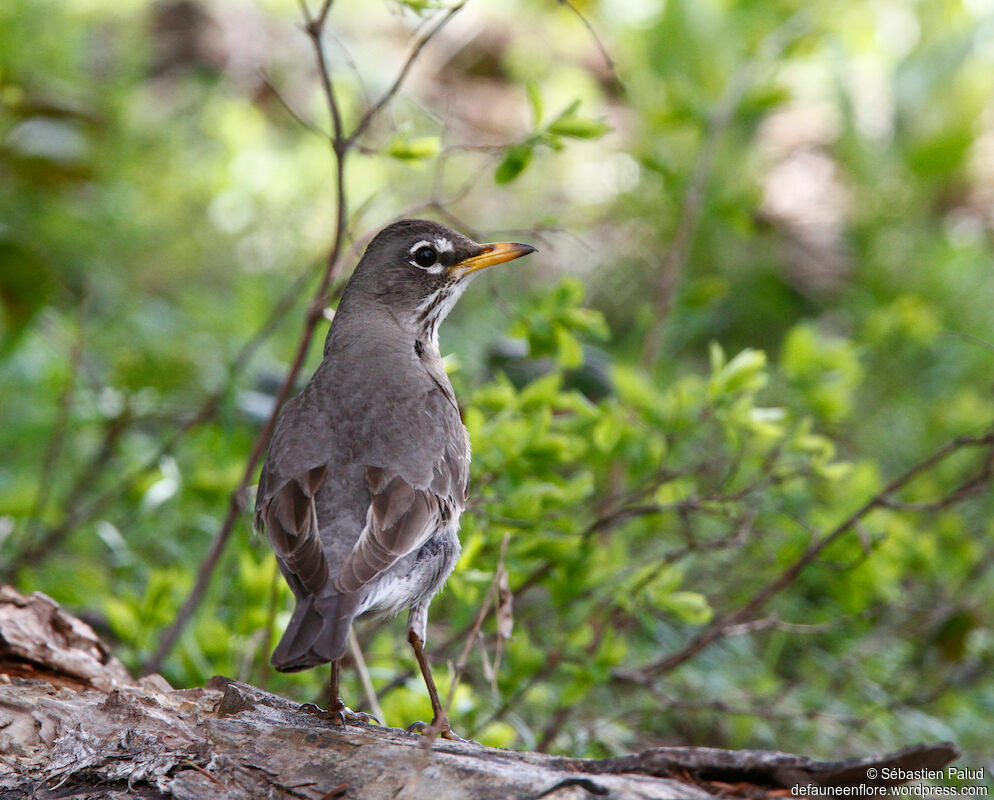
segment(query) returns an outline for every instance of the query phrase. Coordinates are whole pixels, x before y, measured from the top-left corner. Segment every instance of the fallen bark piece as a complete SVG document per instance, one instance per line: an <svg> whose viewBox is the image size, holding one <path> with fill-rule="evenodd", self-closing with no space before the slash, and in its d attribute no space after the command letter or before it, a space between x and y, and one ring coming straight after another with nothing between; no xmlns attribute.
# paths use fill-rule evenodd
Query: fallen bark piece
<svg viewBox="0 0 994 800"><path fill-rule="evenodd" d="M54 600L39 592L26 597L9 586L0 586L0 673L25 677L40 676L60 685L80 688L91 686L107 690L135 683L123 665L115 658L89 625L63 610Z"/></svg>

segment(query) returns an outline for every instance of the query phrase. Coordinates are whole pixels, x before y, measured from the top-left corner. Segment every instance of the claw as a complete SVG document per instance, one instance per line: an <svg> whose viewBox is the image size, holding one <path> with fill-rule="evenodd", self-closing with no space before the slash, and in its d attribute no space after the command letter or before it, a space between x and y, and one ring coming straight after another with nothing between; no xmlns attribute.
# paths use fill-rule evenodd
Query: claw
<svg viewBox="0 0 994 800"><path fill-rule="evenodd" d="M439 722L436 718L429 727L425 722L419 720L414 722L406 728L407 732L427 735L433 733L442 738L453 741L466 742L471 742L472 740L463 739L457 735L449 728L447 720L443 724L439 724Z"/></svg>
<svg viewBox="0 0 994 800"><path fill-rule="evenodd" d="M339 701L338 707L325 710L313 703L306 703L301 705L299 710L325 720L329 721L338 726L344 726L349 723L367 723L374 722L378 725L382 725L379 719L372 715L362 712L354 712Z"/></svg>
<svg viewBox="0 0 994 800"><path fill-rule="evenodd" d="M363 712L354 712L346 708L345 710L347 719L353 722L360 722L368 724L373 722L377 725L382 727L382 722L374 715Z"/></svg>

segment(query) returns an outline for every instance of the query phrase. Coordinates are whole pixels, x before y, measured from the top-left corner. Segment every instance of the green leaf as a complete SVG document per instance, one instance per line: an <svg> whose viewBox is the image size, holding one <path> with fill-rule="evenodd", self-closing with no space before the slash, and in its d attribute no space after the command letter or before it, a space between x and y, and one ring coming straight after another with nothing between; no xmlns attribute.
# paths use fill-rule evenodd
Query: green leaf
<svg viewBox="0 0 994 800"><path fill-rule="evenodd" d="M705 624L712 618L713 612L705 596L697 592L685 591L676 591L662 599L662 605L680 619L690 624L700 625Z"/></svg>
<svg viewBox="0 0 994 800"><path fill-rule="evenodd" d="M583 365L583 353L582 346L578 339L565 328L557 325L555 329L555 337L557 348L557 359L562 367L566 369L574 369Z"/></svg>
<svg viewBox="0 0 994 800"><path fill-rule="evenodd" d="M543 105L538 85L535 81L528 81L525 87L528 99L532 112L533 124L536 128L540 126L543 114Z"/></svg>
<svg viewBox="0 0 994 800"><path fill-rule="evenodd" d="M624 425L616 415L606 414L596 424L592 433L592 440L596 449L602 452L611 452L618 443L624 431Z"/></svg>
<svg viewBox="0 0 994 800"><path fill-rule="evenodd" d="M555 371L531 381L521 392L520 399L522 407L528 407L532 408L551 405L556 398L561 386L561 375Z"/></svg>
<svg viewBox="0 0 994 800"><path fill-rule="evenodd" d="M434 11L443 7L443 0L397 0L398 4L409 9L419 16L423 17Z"/></svg>
<svg viewBox="0 0 994 800"><path fill-rule="evenodd" d="M440 150L440 138L433 136L409 139L401 137L395 138L389 145L386 151L389 156L401 160L412 161L421 160L436 155Z"/></svg>
<svg viewBox="0 0 994 800"><path fill-rule="evenodd" d="M640 410L648 411L657 409L661 402L660 395L649 379L644 373L620 364L614 367L612 374L613 383L620 397L624 403Z"/></svg>
<svg viewBox="0 0 994 800"><path fill-rule="evenodd" d="M724 395L750 395L760 390L767 383L767 376L765 371L766 357L764 352L750 348L744 349L725 365L720 347L712 345L711 360L713 372L709 386L709 394L716 399Z"/></svg>
<svg viewBox="0 0 994 800"><path fill-rule="evenodd" d="M0 237L0 309L3 313L0 317L0 355L12 347L37 312L47 303L57 284L50 266L38 256L19 243L11 239Z"/></svg>
<svg viewBox="0 0 994 800"><path fill-rule="evenodd" d="M509 147L505 153L503 159L497 168L494 181L498 184L507 184L517 178L526 168L530 162L533 154L533 146L527 142Z"/></svg>
<svg viewBox="0 0 994 800"><path fill-rule="evenodd" d="M572 103L554 120L546 127L546 132L555 136L562 136L590 140L599 138L611 130L610 126L602 120L598 120L580 116L577 112L581 102L577 100Z"/></svg>
<svg viewBox="0 0 994 800"><path fill-rule="evenodd" d="M548 126L547 131L551 134L573 138L589 140L594 140L600 138L612 129L605 121L571 115L559 118Z"/></svg>

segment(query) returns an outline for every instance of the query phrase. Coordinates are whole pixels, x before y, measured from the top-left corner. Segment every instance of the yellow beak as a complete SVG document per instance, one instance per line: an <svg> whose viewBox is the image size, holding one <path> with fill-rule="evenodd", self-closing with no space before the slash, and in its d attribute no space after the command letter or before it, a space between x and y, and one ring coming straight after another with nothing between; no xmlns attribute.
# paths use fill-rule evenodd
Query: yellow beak
<svg viewBox="0 0 994 800"><path fill-rule="evenodd" d="M481 269L512 260L536 251L536 248L526 244L506 242L485 244L482 251L478 254L463 260L452 267L451 271L461 278Z"/></svg>

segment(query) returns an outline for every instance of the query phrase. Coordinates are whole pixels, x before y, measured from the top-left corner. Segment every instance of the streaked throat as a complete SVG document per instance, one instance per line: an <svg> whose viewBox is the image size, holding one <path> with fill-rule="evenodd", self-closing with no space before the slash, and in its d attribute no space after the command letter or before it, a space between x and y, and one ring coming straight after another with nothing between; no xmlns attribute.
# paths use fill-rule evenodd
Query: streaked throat
<svg viewBox="0 0 994 800"><path fill-rule="evenodd" d="M447 281L441 285L421 301L416 308L415 322L420 334L430 341L437 349L438 343L438 329L441 323L445 319L460 297L469 281L464 279Z"/></svg>

